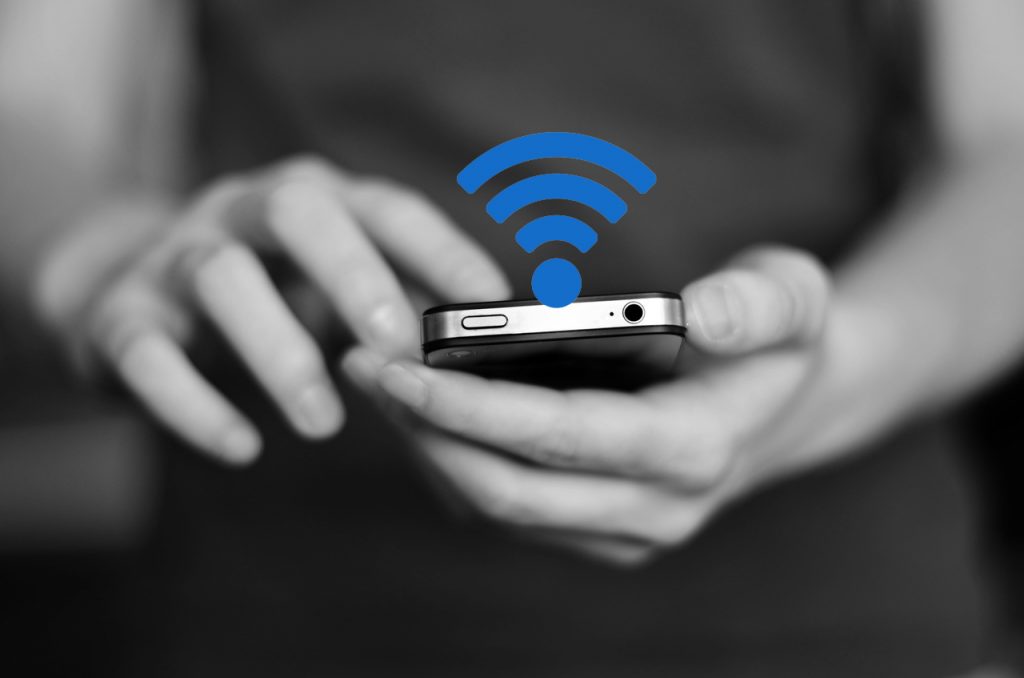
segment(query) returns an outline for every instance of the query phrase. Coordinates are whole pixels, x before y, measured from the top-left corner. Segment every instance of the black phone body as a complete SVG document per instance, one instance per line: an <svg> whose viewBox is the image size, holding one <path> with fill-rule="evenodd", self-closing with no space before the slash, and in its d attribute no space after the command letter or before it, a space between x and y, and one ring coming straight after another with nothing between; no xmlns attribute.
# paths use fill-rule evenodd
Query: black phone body
<svg viewBox="0 0 1024 678"><path fill-rule="evenodd" d="M445 305L429 309L423 313L422 340L424 362L430 366L474 372L488 376L562 387L596 387L632 389L670 376L674 371L686 334L684 311L680 295L664 292L639 293L581 297L564 308L550 308L534 300Z"/></svg>

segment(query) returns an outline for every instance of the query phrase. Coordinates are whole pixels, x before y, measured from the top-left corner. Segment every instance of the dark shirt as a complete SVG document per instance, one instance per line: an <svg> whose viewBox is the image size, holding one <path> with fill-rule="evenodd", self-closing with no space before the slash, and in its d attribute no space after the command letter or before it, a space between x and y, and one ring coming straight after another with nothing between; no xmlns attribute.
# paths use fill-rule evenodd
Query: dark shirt
<svg viewBox="0 0 1024 678"><path fill-rule="evenodd" d="M975 657L980 611L969 560L968 503L951 455L957 443L946 428L931 424L901 433L855 460L760 494L729 511L694 541L643 571L621 572L513 541L480 525L460 523L447 514L417 477L400 441L366 402L346 390L351 422L340 438L310 451L285 432L257 393L251 399L272 444L255 469L235 475L173 450L161 526L134 600L136 651L151 675L257 675L630 676L940 676L964 667ZM657 172L658 184L647 196L630 198L630 213L615 226L601 226L598 246L578 261L587 293L679 288L747 245L783 241L834 262L859 238L893 193L880 162L892 153L889 67L863 7L851 1L573 2L210 0L201 4L201 152L203 177L249 169L301 152L316 152L355 172L383 174L423 190L496 255L524 296L535 259L517 248L512 239L516 224L497 225L484 216L482 196L467 197L454 182L457 171L480 152L505 139L535 131L577 131L608 139L635 153ZM535 163L518 174L560 167L559 163ZM598 169L572 168L612 183ZM235 382L232 393L256 391Z"/></svg>

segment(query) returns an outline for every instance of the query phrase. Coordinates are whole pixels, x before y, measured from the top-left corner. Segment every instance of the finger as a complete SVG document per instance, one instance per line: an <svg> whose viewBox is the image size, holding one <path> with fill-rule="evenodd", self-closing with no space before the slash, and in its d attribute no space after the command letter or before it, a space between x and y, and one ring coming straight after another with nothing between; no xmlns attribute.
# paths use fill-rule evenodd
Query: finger
<svg viewBox="0 0 1024 678"><path fill-rule="evenodd" d="M683 298L688 318L688 341L697 348L710 353L728 355L748 352L792 341L801 342L817 337L825 321L829 294L828 276L822 267L811 256L797 250L780 247L763 247L744 253L729 263L725 269L693 283L683 290Z"/></svg>
<svg viewBox="0 0 1024 678"><path fill-rule="evenodd" d="M544 473L539 469L533 472L518 464L484 450L466 441L453 438L438 430L424 430L421 425L413 434L424 451L432 474L444 478L445 486L459 489L469 502L493 518L509 523L517 522L513 516L506 516L505 505L509 513L514 513L516 502L510 499L506 501L504 491L515 492L514 487L502 481L502 466L513 480L517 474ZM658 517L652 525L652 537L665 543L674 543L698 528L709 511L694 502L689 509L678 502L673 502L673 506L656 508ZM341 370L357 385L375 399L387 397L377 381L378 372L388 364L384 358L364 348L356 347L349 351L341 360ZM642 553L650 548L618 547L601 548L595 545L602 539L584 539L582 535L576 535L575 550L590 551L590 555L622 564L639 564L652 555ZM467 455L480 455L486 457L479 464L499 466L494 474L488 474L485 467L480 475L472 473L473 459L468 457L468 469L459 465L458 460L451 458L458 454L461 447ZM543 509L543 505L538 498L529 495L522 500ZM559 501L560 488L552 488L551 495L554 501ZM556 472L551 478L563 477L572 478L577 476ZM600 482L603 478L593 475L578 476ZM655 489L652 497L670 500ZM629 492L644 486L637 484L624 491ZM659 527L656 521L665 519L663 526ZM565 536L564 529L558 536Z"/></svg>
<svg viewBox="0 0 1024 678"><path fill-rule="evenodd" d="M735 492L753 466L761 460L743 452L754 441L758 441L799 393L812 365L804 351L786 350L764 355L738 357L690 376L650 386L635 394L668 416L676 440L682 441L682 447L673 457L670 464L675 471L665 475L682 490L722 496ZM765 443L759 441L759 450Z"/></svg>
<svg viewBox="0 0 1024 678"><path fill-rule="evenodd" d="M418 353L419 343L418 320L397 278L377 248L334 194L324 186L309 180L288 179L272 191L267 201L267 226L280 245L325 293L337 313L359 340L389 355L413 355Z"/></svg>
<svg viewBox="0 0 1024 678"><path fill-rule="evenodd" d="M650 544L616 538L593 535L563 532L527 530L518 530L522 537L527 540L563 550L569 550L590 559L624 568L638 567L647 563L658 553L658 549Z"/></svg>
<svg viewBox="0 0 1024 678"><path fill-rule="evenodd" d="M669 439L664 420L642 401L627 394L601 391L560 391L514 382L484 379L475 375L446 370L437 370L407 361L386 363L368 353L353 350L346 360L350 368L361 370L363 381L373 381L382 392L432 425L448 432L547 466L644 478L663 477L670 456L665 450L677 448L677 441Z"/></svg>
<svg viewBox="0 0 1024 678"><path fill-rule="evenodd" d="M641 483L588 474L580 474L530 467L482 449L469 442L424 429L417 437L421 451L445 479L460 491L478 511L493 520L512 527L576 532L640 540L661 545L677 543L698 527L703 511L698 503L687 504L668 493Z"/></svg>
<svg viewBox="0 0 1024 678"><path fill-rule="evenodd" d="M256 257L246 248L233 243L226 243L212 249L192 254L191 263L183 268L189 271L197 303L230 343L299 433L311 438L322 438L334 433L342 426L343 410L316 344L293 316Z"/></svg>
<svg viewBox="0 0 1024 678"><path fill-rule="evenodd" d="M507 298L512 291L507 279L492 257L476 242L460 229L429 199L420 194L383 179L361 178L342 183L341 190L356 217L366 228L370 235L401 268L447 302L493 301Z"/></svg>
<svg viewBox="0 0 1024 678"><path fill-rule="evenodd" d="M385 358L364 347L356 346L345 353L339 362L339 369L355 386L372 400L385 413L406 442L413 446L417 432L416 422L412 421L406 410L397 408L395 403L384 394L375 382L376 371L387 362ZM447 509L460 518L465 517L470 513L465 500L441 475L436 468L420 455L413 455L412 459L426 481L433 489Z"/></svg>
<svg viewBox="0 0 1024 678"><path fill-rule="evenodd" d="M338 363L341 373L362 392L369 397L378 408L388 416L390 420L401 426L402 430L407 429L412 421L409 410L389 396L378 384L378 373L390 361L386 357L367 347L355 345L344 353Z"/></svg>
<svg viewBox="0 0 1024 678"><path fill-rule="evenodd" d="M250 423L217 391L201 376L176 343L166 333L151 327L125 327L112 333L111 338L101 350L125 385L155 417L171 430L197 448L224 462L232 464L248 464L257 457L261 446L260 436Z"/></svg>

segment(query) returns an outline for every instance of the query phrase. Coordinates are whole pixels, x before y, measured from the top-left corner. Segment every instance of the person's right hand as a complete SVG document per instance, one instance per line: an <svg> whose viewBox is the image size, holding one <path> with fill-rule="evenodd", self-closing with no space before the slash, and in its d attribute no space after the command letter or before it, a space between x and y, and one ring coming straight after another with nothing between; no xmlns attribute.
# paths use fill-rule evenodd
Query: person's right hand
<svg viewBox="0 0 1024 678"><path fill-rule="evenodd" d="M491 258L422 195L383 179L352 176L320 160L302 158L250 174L223 179L213 184L141 245L128 245L130 238L104 238L99 244L115 254L102 257L104 271L82 270L74 254L51 257L51 277L62 281L44 295L82 299L72 308L49 314L50 325L70 344L113 372L155 417L195 447L231 464L252 462L262 445L258 431L191 363L184 348L195 339L198 320L205 319L217 328L298 433L310 439L332 436L343 424L343 408L317 344L285 303L259 259L263 253L284 254L322 293L339 319L359 342L391 357L419 354L419 323L396 269L446 302L505 298L509 292L506 280ZM78 260L96 262L95 254Z"/></svg>

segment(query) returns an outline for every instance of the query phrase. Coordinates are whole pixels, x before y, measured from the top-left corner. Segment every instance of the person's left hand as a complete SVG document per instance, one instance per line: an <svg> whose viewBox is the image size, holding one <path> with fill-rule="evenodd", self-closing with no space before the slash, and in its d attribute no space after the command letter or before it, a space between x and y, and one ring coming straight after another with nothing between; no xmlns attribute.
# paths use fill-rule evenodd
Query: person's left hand
<svg viewBox="0 0 1024 678"><path fill-rule="evenodd" d="M725 503L774 473L769 434L812 373L828 309L829 281L821 266L806 253L770 246L742 254L721 270L688 286L683 292L690 345L712 358L694 372L635 393L587 389L563 391L432 368L406 360L387 362L365 348L354 348L341 362L350 379L406 414L415 441L429 465L484 515L515 530L614 562L635 563L687 540Z"/></svg>

